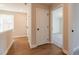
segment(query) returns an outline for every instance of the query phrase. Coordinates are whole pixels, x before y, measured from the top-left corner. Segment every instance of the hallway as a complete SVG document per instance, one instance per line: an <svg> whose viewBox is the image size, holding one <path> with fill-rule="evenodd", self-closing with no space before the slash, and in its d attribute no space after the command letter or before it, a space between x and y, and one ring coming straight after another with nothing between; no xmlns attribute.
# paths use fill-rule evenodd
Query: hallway
<svg viewBox="0 0 79 59"><path fill-rule="evenodd" d="M7 55L65 55L62 51L61 49L54 45L50 44L45 44L32 49L30 49L26 38L19 38L15 39L15 40L12 46L8 52Z"/></svg>

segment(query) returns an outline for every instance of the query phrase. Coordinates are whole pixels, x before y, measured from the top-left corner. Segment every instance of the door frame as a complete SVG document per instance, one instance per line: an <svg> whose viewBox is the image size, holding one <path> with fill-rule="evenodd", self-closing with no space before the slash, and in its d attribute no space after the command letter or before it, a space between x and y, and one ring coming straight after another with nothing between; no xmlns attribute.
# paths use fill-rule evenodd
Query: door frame
<svg viewBox="0 0 79 59"><path fill-rule="evenodd" d="M54 9L52 9L51 14L51 16L53 16L53 12L57 9L62 8L63 8L62 11L63 9L62 13L63 12L65 11L64 10L63 5L59 5ZM51 17L51 23L52 23L51 26L52 30L51 31L51 36L55 35L53 34L53 30L52 25L53 27L53 21L55 20L52 19L53 17ZM62 43L63 44L60 44L56 42L55 43L55 45L56 43L59 48L63 48L64 44L62 40ZM64 36L63 30L64 32L64 25L62 28L63 32L62 30L62 33ZM50 42L53 43L55 42L52 42L53 40L53 37L51 37L51 39L52 41ZM64 15L63 17L63 26L64 24ZM63 40L65 39L61 39ZM65 13L63 13L63 14L64 14ZM59 21L60 21L60 20L59 19ZM60 27L59 26L59 28L60 28Z"/></svg>
<svg viewBox="0 0 79 59"><path fill-rule="evenodd" d="M57 6L52 9L50 9L50 22L49 20L50 24L50 41L52 40L51 36L52 30L52 28L51 25L52 27L51 23L52 19L51 18L51 11L57 9L61 7L63 7L63 12L64 12L64 8L63 4L58 4ZM64 30L64 26L63 27L63 32ZM63 34L64 36L64 31ZM64 13L62 14L64 15ZM63 23L64 24L64 20ZM64 17L63 16L63 18L64 18ZM64 39L63 38L63 40L64 40ZM53 42L51 42L51 43L52 43ZM63 42L63 44L64 44L64 43Z"/></svg>
<svg viewBox="0 0 79 59"><path fill-rule="evenodd" d="M63 14L64 18L63 27L63 46L62 51L66 54L68 54L68 49L69 49L68 45L68 41L69 37L68 39L69 35L68 36L69 32L69 28L70 29L68 26L69 23L69 19L68 15L69 17L68 13L69 15L68 11L69 13L69 8L68 4L61 4L57 5L55 8L52 8L54 9L50 8L50 22L49 20L50 24L50 33L49 31L50 35L50 44L51 42L51 34L52 30L51 25L51 10L54 10L60 7L63 7ZM66 24L67 22L68 24Z"/></svg>

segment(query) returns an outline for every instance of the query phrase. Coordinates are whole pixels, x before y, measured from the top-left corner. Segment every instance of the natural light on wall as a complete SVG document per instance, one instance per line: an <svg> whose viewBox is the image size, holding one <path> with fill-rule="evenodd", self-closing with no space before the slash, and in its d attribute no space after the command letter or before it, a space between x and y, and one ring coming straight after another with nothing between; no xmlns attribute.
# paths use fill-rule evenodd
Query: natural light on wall
<svg viewBox="0 0 79 59"><path fill-rule="evenodd" d="M12 30L14 27L14 16L12 15L4 14L0 14L0 32L4 32L10 30Z"/></svg>
<svg viewBox="0 0 79 59"><path fill-rule="evenodd" d="M59 7L61 8L58 8L54 10L53 11L53 33L63 33L63 7Z"/></svg>

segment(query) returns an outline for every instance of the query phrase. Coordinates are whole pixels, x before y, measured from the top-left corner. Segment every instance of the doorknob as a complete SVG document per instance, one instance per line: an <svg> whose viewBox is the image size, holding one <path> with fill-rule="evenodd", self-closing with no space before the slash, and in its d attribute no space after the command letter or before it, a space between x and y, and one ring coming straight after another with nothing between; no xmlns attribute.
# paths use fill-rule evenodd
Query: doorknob
<svg viewBox="0 0 79 59"><path fill-rule="evenodd" d="M36 29L39 31L39 28Z"/></svg>
<svg viewBox="0 0 79 59"><path fill-rule="evenodd" d="M74 30L71 31L74 32Z"/></svg>

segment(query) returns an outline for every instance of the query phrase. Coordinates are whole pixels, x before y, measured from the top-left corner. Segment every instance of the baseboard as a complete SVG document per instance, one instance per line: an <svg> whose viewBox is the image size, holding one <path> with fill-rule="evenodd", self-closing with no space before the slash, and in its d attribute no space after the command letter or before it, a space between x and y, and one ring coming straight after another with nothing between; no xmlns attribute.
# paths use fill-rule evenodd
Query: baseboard
<svg viewBox="0 0 79 59"><path fill-rule="evenodd" d="M34 48L38 46L36 45L31 45L30 48Z"/></svg>
<svg viewBox="0 0 79 59"><path fill-rule="evenodd" d="M63 52L67 55L68 55L68 51L66 49L62 49Z"/></svg>
<svg viewBox="0 0 79 59"><path fill-rule="evenodd" d="M62 44L59 43L55 41L51 42L51 44L53 44L60 48L63 48Z"/></svg>
<svg viewBox="0 0 79 59"><path fill-rule="evenodd" d="M38 46L43 45L43 44L38 45L40 44L36 44L34 45L30 45L30 48L34 48ZM47 43L43 43L46 44L51 42L45 42Z"/></svg>
<svg viewBox="0 0 79 59"><path fill-rule="evenodd" d="M14 41L15 40L12 40L9 46L3 54L4 55L6 55L11 47Z"/></svg>
<svg viewBox="0 0 79 59"><path fill-rule="evenodd" d="M24 37L28 37L25 35L21 35L23 36L13 36L13 38Z"/></svg>

